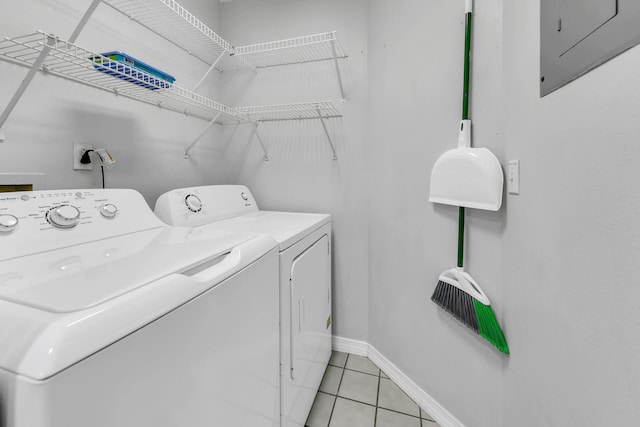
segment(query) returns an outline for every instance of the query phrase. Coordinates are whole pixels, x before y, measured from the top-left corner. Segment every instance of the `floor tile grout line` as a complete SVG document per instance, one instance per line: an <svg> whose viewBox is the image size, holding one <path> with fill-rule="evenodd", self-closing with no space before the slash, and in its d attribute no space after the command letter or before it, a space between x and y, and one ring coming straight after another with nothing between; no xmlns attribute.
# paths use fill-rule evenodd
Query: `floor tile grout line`
<svg viewBox="0 0 640 427"><path fill-rule="evenodd" d="M420 406L418 404L418 411L419 415L420 427L423 427L422 410Z"/></svg>
<svg viewBox="0 0 640 427"><path fill-rule="evenodd" d="M424 421L428 419L423 419L420 406L416 404L419 410L419 414L418 416L388 408L381 408L379 405L379 398L382 376L382 370L378 369L378 373L377 375L378 379L376 399L376 404L374 405L347 397L339 396L339 392L344 376L346 370L372 376L376 376L376 375L352 369L346 368L350 354L346 352L347 356L343 367L329 364L329 366L332 366L336 368L342 369L341 377L335 395L318 390L317 394L320 393L335 397L332 407L327 427L331 424L336 403L338 398L361 404L375 408L374 421L374 427L377 425L377 414L379 408L388 411L413 418L418 418L420 423L420 427L424 427ZM384 378L387 379L393 383L393 381L389 378Z"/></svg>
<svg viewBox="0 0 640 427"><path fill-rule="evenodd" d="M431 416L428 412L423 410L423 408L412 399L408 396L407 396L418 408L418 414L417 418L420 418L421 422L421 426L422 424L422 420L426 420L429 421L434 422L432 418L423 418L422 413L423 411L431 417ZM382 408L384 409L403 414L411 416L416 417L416 416L403 412L387 408ZM392 383L397 385L394 381L389 378L385 378Z"/></svg>
<svg viewBox="0 0 640 427"><path fill-rule="evenodd" d="M418 409L418 416L412 415L412 414L389 408L383 407L381 408L383 409L400 414L406 415L409 416L416 418L422 419L421 408L415 401L407 396L411 401ZM394 381L388 378L385 379L393 384L397 385ZM379 384L380 384L382 379L386 378L380 378L379 380Z"/></svg>
<svg viewBox="0 0 640 427"><path fill-rule="evenodd" d="M347 356L345 360L345 368L342 369L342 372L338 387L336 391L336 393L334 401L330 415L329 420L327 427L331 424L331 422L333 415L336 403L337 403L338 395L346 367L346 364L348 360L349 355L347 352Z"/></svg>
<svg viewBox="0 0 640 427"><path fill-rule="evenodd" d="M377 409L383 409L386 411L412 418L420 420L420 425L422 426L424 421L435 422L432 420L424 419L420 417L402 412L382 407L377 406L364 402L345 397L335 395L331 395L327 393L322 392L323 394L327 394L331 396L336 397L336 401L334 403L334 407L338 398L359 404L371 407L376 409L376 423L377 421ZM330 421L333 414L333 408L331 413ZM375 423L374 426L375 427Z"/></svg>
<svg viewBox="0 0 640 427"><path fill-rule="evenodd" d="M403 412L375 405L365 402L342 396L334 395L325 392L321 392L321 393L330 395L331 396L356 403L375 408L377 407L381 409L401 415L407 416L413 418L421 418L421 417L410 414Z"/></svg>
<svg viewBox="0 0 640 427"><path fill-rule="evenodd" d="M423 420L426 420L432 422L434 421L422 417L422 408L415 401L414 403L418 408L419 415L417 417L413 415L403 412L387 408L381 408L383 409L400 414L409 416L414 418L418 418L420 421L420 426L423 427ZM379 371L379 379L378 394L379 392L380 385L382 379L386 379L390 381L395 384L386 374L376 365ZM377 412L378 404L376 404L376 416ZM384 374L386 378L382 378L382 374ZM361 371L355 371L357 372L366 373ZM368 375L373 375L372 373ZM346 370L346 363L345 368Z"/></svg>
<svg viewBox="0 0 640 427"><path fill-rule="evenodd" d="M376 427L377 423L378 406L379 402L380 384L381 384L380 377L380 369L378 369L378 380L376 398L376 405L374 417L374 427Z"/></svg>
<svg viewBox="0 0 640 427"><path fill-rule="evenodd" d="M360 373L372 376L378 376L379 378L379 375L373 374L366 372L353 369L347 368L345 367L344 369L349 371L354 372Z"/></svg>
<svg viewBox="0 0 640 427"><path fill-rule="evenodd" d="M339 394L334 394L324 391L318 391L318 393L321 393L342 398L343 399L352 401L358 403L364 404L368 406L379 406L377 401L376 405L362 401L356 399L338 395ZM409 413L385 407L380 407L383 409L400 414L405 415L416 418L421 418L421 415L416 416ZM379 377L378 384L378 391L377 400L379 397L379 392L381 381L383 378ZM412 401L416 406L420 410L419 405ZM356 372L360 373L362 372L350 370L352 372ZM367 374L370 376L376 376L371 374ZM388 379L388 381L393 382L392 380ZM346 371L347 369L343 369Z"/></svg>

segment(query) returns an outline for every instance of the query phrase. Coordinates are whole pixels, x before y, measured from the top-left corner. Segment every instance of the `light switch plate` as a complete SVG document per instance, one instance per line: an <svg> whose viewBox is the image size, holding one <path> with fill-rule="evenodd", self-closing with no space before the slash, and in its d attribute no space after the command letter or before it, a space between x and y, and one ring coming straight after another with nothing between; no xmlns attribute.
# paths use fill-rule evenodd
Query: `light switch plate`
<svg viewBox="0 0 640 427"><path fill-rule="evenodd" d="M508 162L507 187L509 194L519 195L519 179L520 175L519 168L519 160L515 159L517 160L512 160Z"/></svg>
<svg viewBox="0 0 640 427"><path fill-rule="evenodd" d="M73 143L73 170L93 170L93 163L85 164L80 163L80 160L85 151L88 150L93 149L93 145L91 144L77 143Z"/></svg>

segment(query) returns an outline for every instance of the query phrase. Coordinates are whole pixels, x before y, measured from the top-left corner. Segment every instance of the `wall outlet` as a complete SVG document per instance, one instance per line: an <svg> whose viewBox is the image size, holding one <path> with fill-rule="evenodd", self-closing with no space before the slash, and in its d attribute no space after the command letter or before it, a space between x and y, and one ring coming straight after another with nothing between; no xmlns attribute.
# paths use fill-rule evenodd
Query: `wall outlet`
<svg viewBox="0 0 640 427"><path fill-rule="evenodd" d="M73 170L93 170L93 163L83 164L79 162L83 154L88 150L93 149L93 145L91 144L77 143L73 143Z"/></svg>

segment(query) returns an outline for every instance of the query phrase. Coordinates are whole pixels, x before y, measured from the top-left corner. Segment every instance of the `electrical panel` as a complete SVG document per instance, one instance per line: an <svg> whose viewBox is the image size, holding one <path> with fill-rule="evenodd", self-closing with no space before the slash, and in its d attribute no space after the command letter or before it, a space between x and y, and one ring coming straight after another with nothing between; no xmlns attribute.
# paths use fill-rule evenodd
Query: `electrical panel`
<svg viewBox="0 0 640 427"><path fill-rule="evenodd" d="M540 45L540 93L543 97L640 42L640 1L636 0L541 0Z"/></svg>

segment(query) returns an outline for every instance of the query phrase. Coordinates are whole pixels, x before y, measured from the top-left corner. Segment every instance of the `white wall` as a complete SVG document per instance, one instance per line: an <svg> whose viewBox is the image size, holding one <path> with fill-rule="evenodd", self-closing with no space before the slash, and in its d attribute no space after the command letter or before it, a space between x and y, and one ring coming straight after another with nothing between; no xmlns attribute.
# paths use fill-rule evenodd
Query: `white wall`
<svg viewBox="0 0 640 427"><path fill-rule="evenodd" d="M194 149L190 160L182 158L183 149L204 129L206 121L164 110L54 76L38 73L22 99L2 129L7 140L0 144L0 173L47 173L47 189L101 187L100 167L90 172L72 170L72 142L92 143L95 147L106 147L118 161L114 169L106 171L106 187L128 187L140 190L152 206L159 194L171 188L219 182L221 174L219 129L212 129ZM196 84L207 68L204 64L105 5L101 4L77 41L78 45L97 52L116 50L123 51L175 76L177 85L190 89ZM0 25L2 37L23 35L42 30L66 39L70 36L91 1L34 0L27 2L0 1ZM0 109L3 110L27 72L27 68L0 60ZM189 0L182 3L212 26L217 26L219 3ZM216 82L213 78L201 93L210 96L215 96Z"/></svg>
<svg viewBox="0 0 640 427"><path fill-rule="evenodd" d="M502 396L501 374L507 361L496 350L430 301L439 274L456 265L458 208L429 204L428 197L431 168L439 155L457 145L457 134L462 107L464 27L464 2L407 0L394 1L372 0L370 4L369 62L370 80L370 108L369 129L371 186L370 239L370 343L455 416L469 426L499 426ZM486 147L502 158L501 113L501 80L501 2L477 2L474 34L470 116L473 121L474 145ZM499 319L502 305L501 213L467 209L465 267L490 297Z"/></svg>
<svg viewBox="0 0 640 427"><path fill-rule="evenodd" d="M535 2L476 2L471 115L474 121L474 144L491 148L503 162L517 158L521 160L521 195L506 197L502 214L469 212L466 266L491 298L509 342L511 355L505 359L427 303L437 272L455 260L455 210L429 206L411 185L422 180L426 190L430 168L437 154L455 142L455 133L448 131L458 118L462 36L462 2L372 1L369 37L372 171L389 171L371 177L374 189L386 184L387 194L371 200L370 342L467 426L537 426L640 425L640 372L638 368L640 321L640 290L635 286L640 250L638 183L640 88L635 84L640 57L638 46L545 98L539 99L539 4ZM389 112L386 106L392 99L404 107L397 113ZM402 85L391 84L398 75L404 76ZM399 182L407 183L408 190L396 190Z"/></svg>
<svg viewBox="0 0 640 427"><path fill-rule="evenodd" d="M640 87L637 83L640 66L640 47L635 47L544 98L539 99L539 8L537 2L504 2L504 136L506 157L521 160L521 196L509 197L506 208L502 255L503 261L504 321L507 326L512 355L504 374L504 425L539 426L640 425L640 370L637 363L640 358L640 289L637 285L640 274L640 211L638 162L640 158Z"/></svg>
<svg viewBox="0 0 640 427"><path fill-rule="evenodd" d="M269 153L270 161L263 161L263 153L255 138L251 139L252 127L229 128L226 133L229 138L225 158L227 165L226 182L247 185L255 195L258 203L264 209L316 212L326 212L332 215L333 239L333 333L366 341L368 337L368 244L367 227L368 203L366 158L370 143L365 138L367 103L366 45L367 41L367 2L363 0L299 0L278 0L266 2L259 0L244 0L225 3L221 6L221 32L233 45L244 45L326 32L336 30L349 59L339 61L348 100L342 105L333 62L326 62L261 69L253 79L245 73L223 75L223 101L231 105L258 105L330 100L342 111L344 119L331 119L327 125L335 144L338 160L332 160L332 153L319 121L302 121L267 123L260 126L260 133Z"/></svg>

